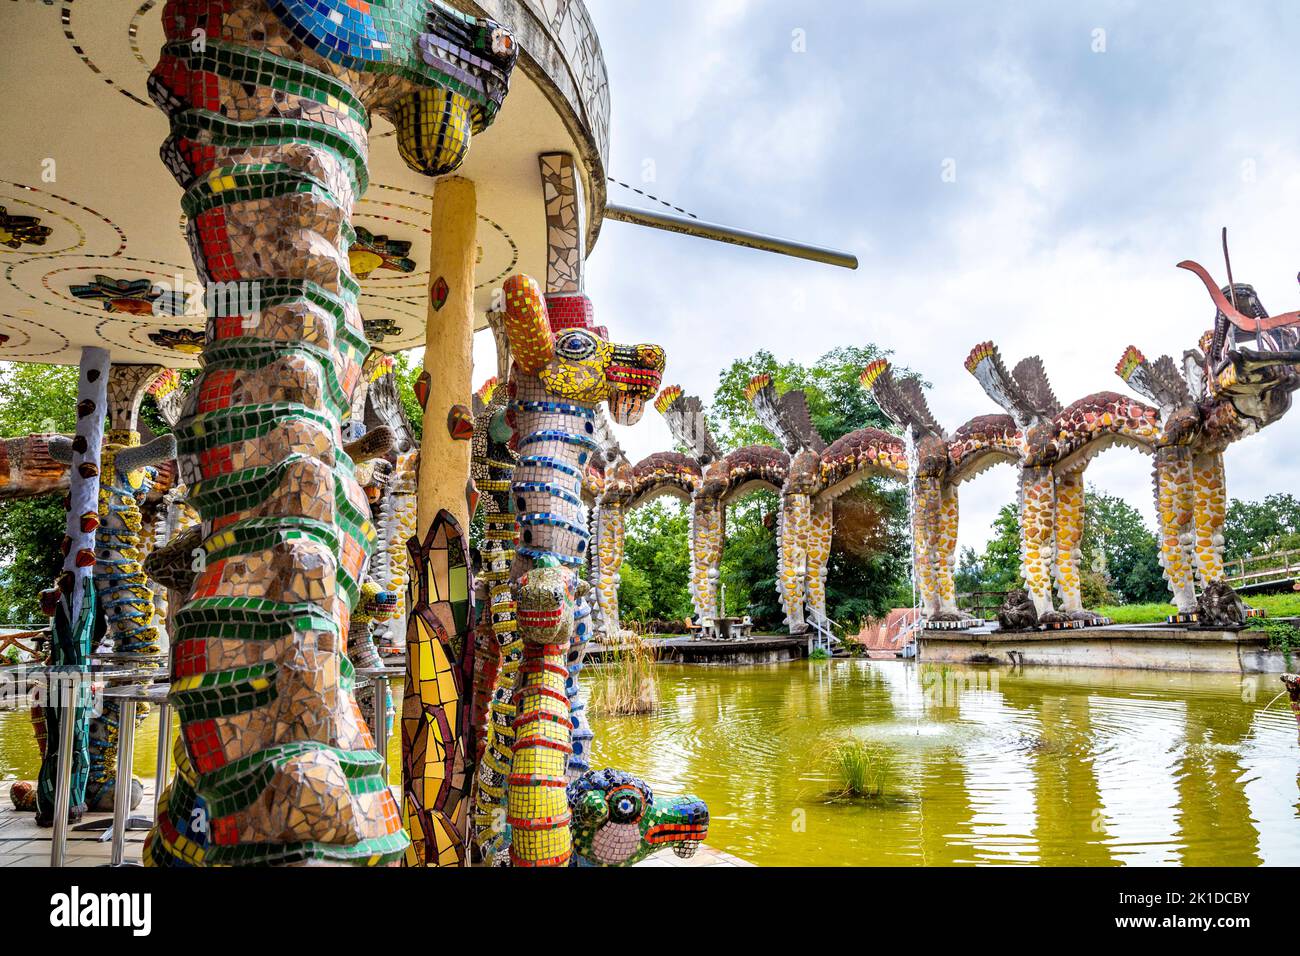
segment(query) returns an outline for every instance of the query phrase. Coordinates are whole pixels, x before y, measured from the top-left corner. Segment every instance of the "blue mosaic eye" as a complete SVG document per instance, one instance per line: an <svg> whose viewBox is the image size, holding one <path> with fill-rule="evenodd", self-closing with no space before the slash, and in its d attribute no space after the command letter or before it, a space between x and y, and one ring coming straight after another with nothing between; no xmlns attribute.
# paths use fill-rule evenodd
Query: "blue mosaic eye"
<svg viewBox="0 0 1300 956"><path fill-rule="evenodd" d="M613 821L625 823L635 822L640 817L642 809L642 803L639 795L629 790L623 790L612 795L610 806L610 816Z"/></svg>
<svg viewBox="0 0 1300 956"><path fill-rule="evenodd" d="M570 331L559 334L555 343L555 351L560 357L573 360L581 360L591 355L596 349L595 339L588 333L577 331Z"/></svg>

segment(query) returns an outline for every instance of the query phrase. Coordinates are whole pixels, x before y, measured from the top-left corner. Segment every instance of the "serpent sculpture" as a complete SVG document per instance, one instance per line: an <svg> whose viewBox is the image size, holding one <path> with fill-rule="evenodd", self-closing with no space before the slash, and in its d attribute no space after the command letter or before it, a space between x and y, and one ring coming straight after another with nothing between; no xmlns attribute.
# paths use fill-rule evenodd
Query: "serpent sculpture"
<svg viewBox="0 0 1300 956"><path fill-rule="evenodd" d="M98 609L105 625L105 641L114 653L138 654L144 657L156 657L162 653L161 623L142 563L143 525L140 504L152 481L152 467L175 456L175 439L166 435L141 447L139 432L112 430L106 433L101 455L98 526L95 530L95 563L94 576ZM90 774L87 786L87 805L92 808L111 808L115 786L119 705L109 700L90 724ZM50 453L57 461L72 462L73 442L61 437L50 440ZM137 713L137 723L142 722L146 714Z"/></svg>
<svg viewBox="0 0 1300 956"><path fill-rule="evenodd" d="M1223 457L1227 446L1279 419L1290 407L1292 393L1300 384L1300 328L1270 319L1253 287L1243 283L1217 288L1202 267L1191 262L1181 264L1202 279L1217 307L1213 327L1202 335L1199 348L1185 352L1182 369L1168 355L1151 362L1136 348L1129 345L1115 370L1131 388L1158 405L1162 429L1156 444L1155 492L1162 566L1176 609L1170 623L1241 624L1236 601L1217 600L1206 606L1197 598L1197 579L1203 592L1213 586L1228 587L1224 580L1223 531L1227 502ZM1255 336L1257 349L1247 348L1248 336ZM1267 322L1275 323L1271 329L1258 328Z"/></svg>
<svg viewBox="0 0 1300 956"><path fill-rule="evenodd" d="M810 596L809 571L815 567L824 568L829 557L833 507L829 502L814 515L813 498L817 491L820 454L827 446L814 426L804 390L789 390L779 396L769 374L753 376L745 391L761 423L776 436L778 441L791 458L781 494L777 523L778 563L777 586L786 624L793 635L806 631L805 604L811 609L817 606L819 600ZM815 590L824 595L824 585L813 570ZM824 616L824 598L820 610Z"/></svg>
<svg viewBox="0 0 1300 956"><path fill-rule="evenodd" d="M339 863L381 866L401 859L408 844L396 803L380 776L382 760L356 706L343 644L374 532L367 502L341 449L340 429L368 351L348 257L351 210L366 187L370 113L392 120L401 157L425 176L451 172L463 162L473 134L493 122L518 52L510 34L494 22L465 15L436 0L393 0L383 5L337 0L169 0L162 14L166 42L148 86L171 123L162 158L182 188L187 237L210 297L203 365L177 429L181 475L203 523L205 566L176 617L171 694L182 725L183 752L145 851L146 861L157 865Z"/></svg>
<svg viewBox="0 0 1300 956"><path fill-rule="evenodd" d="M966 361L966 369L979 381L986 393L1014 419L1019 439L1019 496L1022 574L1035 608L1038 624L1049 627L1087 626L1108 623L1106 619L1083 607L1079 559L1083 531L1084 471L1090 459L1113 445L1124 445L1151 454L1160 435L1158 410L1111 391L1098 392L1063 408L1051 389L1041 360L1035 356L1024 359L1012 370L1007 369L996 346L987 341L974 347ZM1054 580L1062 610L1055 609L1051 593Z"/></svg>
<svg viewBox="0 0 1300 956"><path fill-rule="evenodd" d="M881 358L869 364L860 375L861 384L871 391L879 408L897 425L908 430L914 449L910 470L914 505L913 524L915 577L928 628L961 628L980 623L957 607L954 579L959 515L958 485L999 461L1016 459L1020 436L1011 416L976 416L948 435L933 416L919 380L895 377L889 362Z"/></svg>
<svg viewBox="0 0 1300 956"><path fill-rule="evenodd" d="M514 746L507 781L506 826L510 863L519 866L560 866L570 862L573 850L570 812L564 786L587 772L591 732L586 723L578 679L591 629L586 584L578 579L577 570L586 561L589 538L581 496L584 471L598 448L595 405L606 401L614 422L634 424L657 389L664 366L664 352L656 345L613 345L604 329L594 326L590 301L582 294L543 293L534 279L515 275L505 282L505 326L514 362L509 407L519 455L511 486L520 535L511 572L524 655L515 699ZM500 842L486 846L488 856L500 856Z"/></svg>
<svg viewBox="0 0 1300 956"><path fill-rule="evenodd" d="M568 785L567 798L572 816L573 854L578 865L613 866L631 866L666 846L671 846L676 856L691 858L706 837L709 818L708 809L702 801L692 796L682 796L664 803L656 802L652 790L645 782L630 774L608 768L600 771L589 771Z"/></svg>

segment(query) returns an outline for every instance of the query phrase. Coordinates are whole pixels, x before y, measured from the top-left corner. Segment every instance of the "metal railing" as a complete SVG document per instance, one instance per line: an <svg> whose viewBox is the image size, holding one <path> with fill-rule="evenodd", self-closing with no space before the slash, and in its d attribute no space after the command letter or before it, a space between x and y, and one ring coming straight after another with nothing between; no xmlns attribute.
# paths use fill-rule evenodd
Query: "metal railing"
<svg viewBox="0 0 1300 956"><path fill-rule="evenodd" d="M1235 588L1262 586L1275 583L1284 583L1300 576L1300 549L1291 550L1244 557L1225 562L1225 580Z"/></svg>

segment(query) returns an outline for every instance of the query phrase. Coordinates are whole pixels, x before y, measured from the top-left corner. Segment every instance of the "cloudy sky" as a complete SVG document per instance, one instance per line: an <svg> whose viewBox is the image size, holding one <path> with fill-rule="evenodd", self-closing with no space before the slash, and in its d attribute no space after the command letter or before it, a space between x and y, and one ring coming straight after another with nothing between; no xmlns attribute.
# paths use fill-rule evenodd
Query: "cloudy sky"
<svg viewBox="0 0 1300 956"><path fill-rule="evenodd" d="M590 261L589 293L616 338L662 343L670 354L666 380L709 398L726 363L761 348L808 363L836 345L875 342L932 382L930 405L950 429L974 415L996 410L961 364L973 343L992 338L1010 361L1039 353L1063 403L1102 389L1124 390L1112 368L1127 344L1153 356L1191 348L1214 314L1201 284L1173 264L1192 257L1223 279L1218 229L1229 226L1235 278L1253 283L1272 313L1296 309L1300 199L1300 76L1294 68L1300 13L1293 3L1122 3L1029 4L738 0L588 0L609 68L613 112L610 174L708 219L853 251L862 265L854 272L609 221ZM1231 448L1227 467L1232 495L1249 498L1296 487L1300 413ZM1012 498L1014 474L1003 467L962 487L962 543L981 546L996 508ZM1101 456L1088 471L1090 480L1151 513L1150 462L1118 449ZM630 458L671 446L667 428L652 409L638 427L620 430ZM612 201L645 202L611 184Z"/></svg>

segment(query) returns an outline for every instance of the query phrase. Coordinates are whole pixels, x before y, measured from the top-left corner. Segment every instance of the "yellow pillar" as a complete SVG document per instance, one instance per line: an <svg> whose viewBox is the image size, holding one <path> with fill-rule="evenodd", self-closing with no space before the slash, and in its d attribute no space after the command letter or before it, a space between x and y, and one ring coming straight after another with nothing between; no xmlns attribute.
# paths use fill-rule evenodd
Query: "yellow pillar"
<svg viewBox="0 0 1300 956"><path fill-rule="evenodd" d="M416 387L425 410L417 480L417 538L421 544L411 568L413 596L429 581L428 606L412 601L407 634L406 676L401 716L403 823L413 840L404 858L408 866L455 866L468 863L468 798L470 773L466 721L471 682L465 679L462 655L473 654L469 633L449 634L428 624L421 611L431 605L449 607L468 598L462 577L458 588L454 569L466 567L469 515L466 492L470 473L471 444L468 431L472 365L473 301L477 219L475 185L467 179L452 177L437 181L432 204L430 278L423 373ZM461 529L457 535L436 518L445 510ZM449 419L454 409L463 416L456 422Z"/></svg>
<svg viewBox="0 0 1300 956"><path fill-rule="evenodd" d="M447 419L454 405L468 408L472 391L472 342L474 319L473 304L477 217L475 184L458 176L438 180L432 202L430 272L424 363L428 386L418 476L417 507L417 531L422 540L439 509L449 511L468 534L469 518L465 492L470 473L471 441L452 438Z"/></svg>

